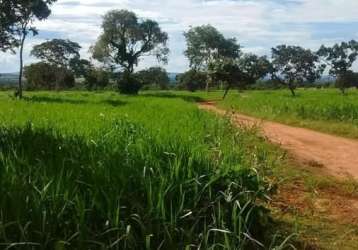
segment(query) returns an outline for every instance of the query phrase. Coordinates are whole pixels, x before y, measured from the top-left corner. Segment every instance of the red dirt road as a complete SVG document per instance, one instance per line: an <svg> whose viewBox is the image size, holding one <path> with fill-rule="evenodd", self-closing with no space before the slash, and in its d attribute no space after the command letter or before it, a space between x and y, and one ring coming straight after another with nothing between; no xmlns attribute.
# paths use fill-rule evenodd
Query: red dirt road
<svg viewBox="0 0 358 250"><path fill-rule="evenodd" d="M322 167L322 170L332 175L340 177L352 177L358 181L358 141L356 140L343 138L318 132L312 130L285 125L278 123L266 121L243 115L238 114L233 112L231 115L233 121L237 124L248 126L258 126L261 130L264 136L270 141L281 146L281 147L289 152L299 161L311 165L311 166ZM200 103L199 107L204 110L211 111L221 115L230 114L226 111L216 107L214 103L210 102Z"/></svg>

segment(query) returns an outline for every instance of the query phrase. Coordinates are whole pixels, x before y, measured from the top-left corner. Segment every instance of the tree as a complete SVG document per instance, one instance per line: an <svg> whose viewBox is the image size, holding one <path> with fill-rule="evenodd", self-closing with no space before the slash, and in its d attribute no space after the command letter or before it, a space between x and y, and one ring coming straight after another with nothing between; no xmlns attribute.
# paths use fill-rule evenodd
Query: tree
<svg viewBox="0 0 358 250"><path fill-rule="evenodd" d="M160 89L168 89L168 88L170 81L167 71L163 68L159 67L151 67L151 68L140 71L136 73L137 78L141 81L142 85L150 85L156 87Z"/></svg>
<svg viewBox="0 0 358 250"><path fill-rule="evenodd" d="M101 68L97 68L91 67L86 73L84 77L85 77L85 84L87 88L87 89L91 90L98 89L102 89L108 86L109 84L109 73L105 70Z"/></svg>
<svg viewBox="0 0 358 250"><path fill-rule="evenodd" d="M177 75L176 79L179 87L187 90L193 92L200 89L204 89L205 88L207 76L205 72L194 70L195 69L190 69L190 70L182 74Z"/></svg>
<svg viewBox="0 0 358 250"><path fill-rule="evenodd" d="M225 99L229 91L233 87L240 89L245 89L249 84L254 84L261 78L268 74L271 70L271 64L265 56L261 57L253 54L245 54L237 60L231 59L222 60L214 62L209 65L209 72L211 76L214 80L222 82L226 85L224 94L223 99Z"/></svg>
<svg viewBox="0 0 358 250"><path fill-rule="evenodd" d="M69 40L57 39L53 39L53 40L45 42L41 44L34 46L31 52L31 55L48 63L52 65L65 68L69 68L72 60L72 65L80 60L80 56L79 52L82 47L77 43Z"/></svg>
<svg viewBox="0 0 358 250"><path fill-rule="evenodd" d="M349 70L343 74L339 74L337 77L336 82L336 87L340 89L344 95L345 93L345 89L348 88L354 87L358 88L358 73Z"/></svg>
<svg viewBox="0 0 358 250"><path fill-rule="evenodd" d="M93 69L93 67L92 63L88 60L75 57L69 61L69 67L72 71L76 77L85 77L88 73L89 71Z"/></svg>
<svg viewBox="0 0 358 250"><path fill-rule="evenodd" d="M17 47L20 47L19 58L20 56L20 62L19 85L16 95L21 98L22 96L22 85L23 63L23 50L26 38L29 33L36 35L37 31L33 24L35 20L44 20L51 14L50 5L57 0L2 0L0 10L0 22L1 20L0 29L1 33L0 38L0 46L3 51L8 50L12 50Z"/></svg>
<svg viewBox="0 0 358 250"><path fill-rule="evenodd" d="M9 51L14 52L14 48L18 46L18 41L15 36L14 24L15 24L17 19L16 16L15 11L15 7L16 1L6 0L1 0L0 9L0 50L4 52Z"/></svg>
<svg viewBox="0 0 358 250"><path fill-rule="evenodd" d="M187 49L185 52L186 57L188 58L190 63L190 67L196 71L207 71L210 64L214 63L217 61L222 60L226 58L233 59L237 58L240 54L240 46L236 42L236 38L231 38L227 39L214 27L210 25L204 25L202 26L194 27L184 34L187 44ZM206 83L206 90L209 91L209 87L211 80L210 75L208 73Z"/></svg>
<svg viewBox="0 0 358 250"><path fill-rule="evenodd" d="M248 53L249 54L245 54L238 59L238 64L240 71L241 71L243 76L242 75L243 86L246 87L247 85L254 84L260 79L264 77L269 73L272 72L272 66L270 62L267 58L266 56L258 56L254 54Z"/></svg>
<svg viewBox="0 0 358 250"><path fill-rule="evenodd" d="M329 73L337 78L337 86L342 92L344 94L346 88L350 87L350 82L343 79L349 79L352 72L350 70L353 64L356 60L358 55L358 41L352 40L348 42L343 42L340 44L336 44L331 47L326 47L322 45L320 49L318 50L317 54L329 65L330 69Z"/></svg>
<svg viewBox="0 0 358 250"><path fill-rule="evenodd" d="M62 67L60 68L54 65L44 62L40 62L38 63L32 64L24 68L24 75L27 80L27 89L37 89L54 90L67 89L75 86L75 79L72 72L67 69Z"/></svg>
<svg viewBox="0 0 358 250"><path fill-rule="evenodd" d="M221 58L230 58L234 59L238 57L240 53L240 46L236 42L235 38L226 39L216 28L210 25L202 25L204 26L192 27L189 31L184 33L186 40L187 44L187 48L185 52L186 57L189 59L190 67L197 70L206 70L209 64L214 61Z"/></svg>
<svg viewBox="0 0 358 250"><path fill-rule="evenodd" d="M184 33L185 39L186 37L187 48L184 54L189 59L190 67L196 71L207 71L209 64L213 63L218 60L223 60L224 58L235 59L239 57L240 53L240 45L238 45L235 38L226 38L214 27L210 25L202 25L204 26L192 27L189 31ZM206 79L206 89L209 90L209 85L210 79Z"/></svg>
<svg viewBox="0 0 358 250"><path fill-rule="evenodd" d="M103 32L96 43L92 48L93 58L105 64L119 66L124 70L121 81L119 81L119 85L121 84L124 86L119 86L122 92L134 94L138 92L140 87L132 75L134 70L134 67L138 65L140 58L144 56L155 56L159 62L163 62L166 63L169 50L167 46L168 34L162 31L157 22L152 20L139 20L135 13L125 10L114 10L107 13L104 17L102 26ZM128 82L132 82L134 86L130 86ZM129 87L127 92L126 87ZM134 88L136 85L138 89Z"/></svg>
<svg viewBox="0 0 358 250"><path fill-rule="evenodd" d="M298 46L293 46L282 45L272 48L272 79L279 82L281 84L288 86L293 96L295 96L295 89L300 85L306 82L312 83L316 80L319 79L324 70L325 65L319 65L319 57L309 49L305 49Z"/></svg>

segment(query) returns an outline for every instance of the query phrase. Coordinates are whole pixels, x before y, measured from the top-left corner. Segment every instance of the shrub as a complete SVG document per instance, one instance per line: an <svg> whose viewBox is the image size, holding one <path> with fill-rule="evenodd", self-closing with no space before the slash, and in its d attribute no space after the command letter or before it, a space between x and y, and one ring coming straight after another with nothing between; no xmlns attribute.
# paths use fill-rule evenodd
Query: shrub
<svg viewBox="0 0 358 250"><path fill-rule="evenodd" d="M177 80L179 87L179 88L188 90L192 92L193 92L200 89L204 89L206 85L206 82L207 78L205 73L203 72L198 71L194 70L190 70L186 72L177 76Z"/></svg>
<svg viewBox="0 0 358 250"><path fill-rule="evenodd" d="M119 81L118 82L118 86L120 93L125 94L132 95L137 95L142 86L141 82L136 77L136 76L127 72L124 72L121 76Z"/></svg>
<svg viewBox="0 0 358 250"><path fill-rule="evenodd" d="M142 85L148 89L160 89L164 90L169 88L170 79L169 79L167 71L163 68L159 67L151 67L151 68L137 72L136 74L137 78L141 81Z"/></svg>
<svg viewBox="0 0 358 250"><path fill-rule="evenodd" d="M98 89L103 89L109 85L109 75L106 71L102 69L98 69L92 68L85 74L85 84L87 88L87 89L91 90Z"/></svg>
<svg viewBox="0 0 358 250"><path fill-rule="evenodd" d="M340 74L337 78L335 87L338 88L343 92L341 93L345 93L345 89L353 87L357 87L358 89L358 73L356 73L352 71L349 71L344 74Z"/></svg>
<svg viewBox="0 0 358 250"><path fill-rule="evenodd" d="M75 79L73 73L69 70L55 66L49 64L44 62L39 62L25 67L24 75L27 81L26 88L32 90L39 89L52 90L56 90L72 88L75 84Z"/></svg>

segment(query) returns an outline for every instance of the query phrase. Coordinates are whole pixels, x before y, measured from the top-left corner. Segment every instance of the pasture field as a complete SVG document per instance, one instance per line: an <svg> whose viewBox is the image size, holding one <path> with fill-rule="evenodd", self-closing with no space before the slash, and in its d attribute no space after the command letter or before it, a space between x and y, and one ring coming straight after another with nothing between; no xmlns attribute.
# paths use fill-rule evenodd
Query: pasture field
<svg viewBox="0 0 358 250"><path fill-rule="evenodd" d="M9 92L0 92L0 248L15 249L214 249L222 248L231 249L253 248L263 243L268 249L281 243L280 237L272 237L276 230L270 229L271 238L265 238L269 221L269 215L265 205L275 186L269 177L271 172L280 161L278 151L256 136L255 131L233 127L227 119L218 119L214 115L198 110L190 96L158 96L154 93L135 97L127 97L109 92L100 93L74 92L53 93L43 92L26 93L24 100L11 99Z"/></svg>
<svg viewBox="0 0 358 250"><path fill-rule="evenodd" d="M229 94L226 100L220 102L220 107L233 108L241 113L269 120L276 121L295 126L304 127L320 131L353 138L358 138L358 90L354 89L350 90L347 95L344 96L335 89L299 89L297 97L292 97L290 93L286 90L262 91L249 91L240 93L233 91Z"/></svg>
<svg viewBox="0 0 358 250"><path fill-rule="evenodd" d="M243 114L296 126L310 128L315 130L347 137L352 138L358 138L358 89L350 89L345 96L335 89L297 89L297 97L292 97L290 93L286 88L281 90L271 90L249 91L238 92L237 90L231 90L225 100L222 101L223 91L212 91L208 93L201 91L188 94L198 101L215 101L218 106L228 110L233 109ZM170 95L189 95L185 92L171 92Z"/></svg>

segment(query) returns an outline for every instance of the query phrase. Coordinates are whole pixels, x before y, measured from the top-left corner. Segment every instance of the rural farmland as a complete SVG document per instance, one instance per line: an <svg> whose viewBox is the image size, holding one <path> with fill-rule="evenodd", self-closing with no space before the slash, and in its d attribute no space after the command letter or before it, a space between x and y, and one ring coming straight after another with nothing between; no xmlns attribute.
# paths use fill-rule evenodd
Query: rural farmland
<svg viewBox="0 0 358 250"><path fill-rule="evenodd" d="M358 6L355 0L345 0L338 5L332 1L242 1L140 1L0 0L0 250L84 250L127 249L194 250L219 249L238 250L333 249L358 250L358 36L355 28Z"/></svg>

